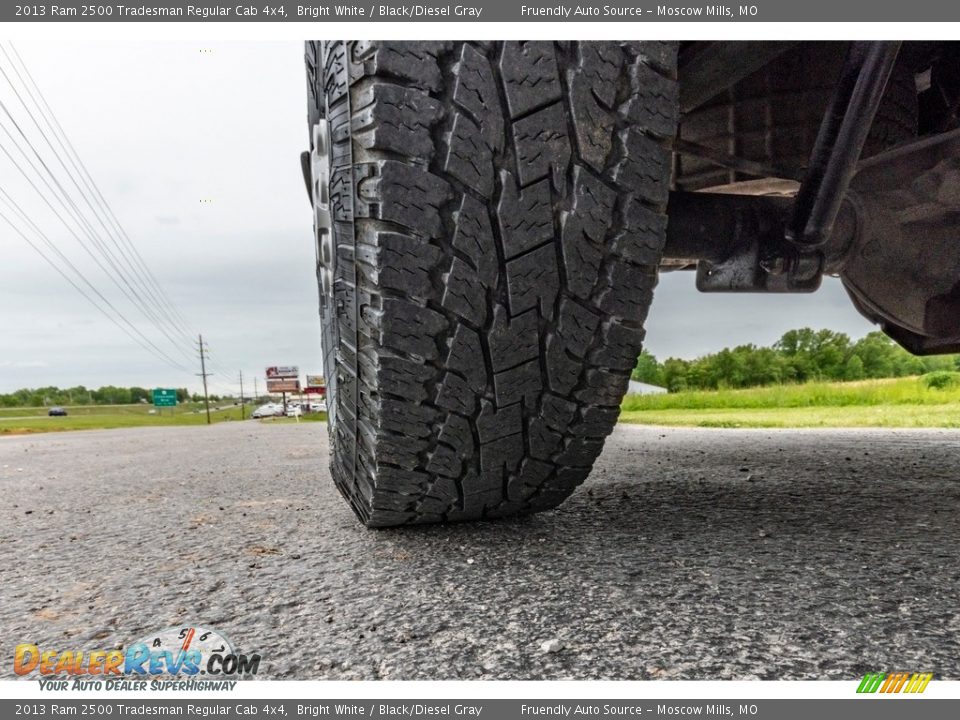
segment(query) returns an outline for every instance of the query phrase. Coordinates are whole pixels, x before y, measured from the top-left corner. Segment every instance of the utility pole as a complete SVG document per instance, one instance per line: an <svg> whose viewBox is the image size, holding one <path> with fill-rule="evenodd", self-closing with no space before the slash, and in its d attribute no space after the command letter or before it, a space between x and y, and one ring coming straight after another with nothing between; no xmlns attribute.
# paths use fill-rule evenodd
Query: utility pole
<svg viewBox="0 0 960 720"><path fill-rule="evenodd" d="M240 393L241 415L241 419L245 421L245 402L243 384L243 374L241 369L239 376L240 384Z"/></svg>
<svg viewBox="0 0 960 720"><path fill-rule="evenodd" d="M253 403L256 405L258 401L258 395L257 378L255 375L254 380L254 392Z"/></svg>
<svg viewBox="0 0 960 720"><path fill-rule="evenodd" d="M213 373L207 373L205 369L205 347L203 342L202 334L198 335L199 341L199 352L202 372L198 375L202 377L203 383L205 408L206 410L207 424L211 424L207 382L207 377Z"/></svg>

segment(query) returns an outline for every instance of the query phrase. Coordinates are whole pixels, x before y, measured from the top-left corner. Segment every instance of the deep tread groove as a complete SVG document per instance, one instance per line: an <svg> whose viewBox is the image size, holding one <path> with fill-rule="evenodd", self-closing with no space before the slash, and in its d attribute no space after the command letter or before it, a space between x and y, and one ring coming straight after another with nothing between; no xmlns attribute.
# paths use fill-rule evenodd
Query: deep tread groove
<svg viewBox="0 0 960 720"><path fill-rule="evenodd" d="M337 423L331 434L332 474L338 487L364 524L375 526L493 517L556 507L585 478L615 423L626 382L643 338L642 323L651 300L664 235L670 140L677 124L674 43L423 43L338 41L307 45L308 76L316 85L311 106L326 106L333 132L332 200L336 191L334 236L338 263L333 301L336 313ZM321 56L327 59L321 72L308 70Z"/></svg>

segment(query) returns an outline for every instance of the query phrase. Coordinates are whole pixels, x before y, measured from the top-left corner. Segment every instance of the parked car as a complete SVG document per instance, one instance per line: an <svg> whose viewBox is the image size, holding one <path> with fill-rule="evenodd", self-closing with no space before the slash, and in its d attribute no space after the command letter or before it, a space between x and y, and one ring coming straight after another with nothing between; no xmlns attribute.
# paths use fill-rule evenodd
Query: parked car
<svg viewBox="0 0 960 720"><path fill-rule="evenodd" d="M279 406L273 403L268 403L257 408L253 411L251 416L255 419L275 416L279 413L282 414L282 406Z"/></svg>
<svg viewBox="0 0 960 720"><path fill-rule="evenodd" d="M67 416L67 412L65 408L57 406L51 407L48 411L48 416L52 417L57 416Z"/></svg>
<svg viewBox="0 0 960 720"><path fill-rule="evenodd" d="M299 405L290 405L286 411L286 417L298 417L302 415L303 411Z"/></svg>

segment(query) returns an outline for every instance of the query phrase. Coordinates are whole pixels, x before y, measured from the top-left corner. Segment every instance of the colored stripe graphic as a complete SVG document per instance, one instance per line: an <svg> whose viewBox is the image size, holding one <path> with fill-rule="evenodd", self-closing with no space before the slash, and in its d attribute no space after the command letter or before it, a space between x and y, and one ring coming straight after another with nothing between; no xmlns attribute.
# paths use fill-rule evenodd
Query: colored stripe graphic
<svg viewBox="0 0 960 720"><path fill-rule="evenodd" d="M908 676L907 673L892 673L881 689L881 693L899 693Z"/></svg>
<svg viewBox="0 0 960 720"><path fill-rule="evenodd" d="M916 694L923 693L933 676L933 673L918 673L896 672L892 673L866 673L855 692L868 694L873 693L890 694L903 693Z"/></svg>
<svg viewBox="0 0 960 720"><path fill-rule="evenodd" d="M857 690L857 693L872 693L876 692L886 675L882 673L867 673L864 677L860 685Z"/></svg>
<svg viewBox="0 0 960 720"><path fill-rule="evenodd" d="M905 692L912 693L923 693L932 678L933 674L931 673L921 673L919 674L915 674L912 679Z"/></svg>

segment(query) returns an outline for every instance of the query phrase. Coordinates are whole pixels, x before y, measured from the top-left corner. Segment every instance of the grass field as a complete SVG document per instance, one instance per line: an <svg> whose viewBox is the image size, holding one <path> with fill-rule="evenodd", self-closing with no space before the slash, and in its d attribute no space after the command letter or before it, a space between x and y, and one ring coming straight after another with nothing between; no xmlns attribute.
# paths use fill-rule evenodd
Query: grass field
<svg viewBox="0 0 960 720"><path fill-rule="evenodd" d="M299 419L292 417L280 417L264 419L262 422L282 424L295 424L298 422L325 422L327 418L326 413L320 412L314 413L301 415Z"/></svg>
<svg viewBox="0 0 960 720"><path fill-rule="evenodd" d="M630 396L624 400L620 422L641 424L733 428L891 427L912 428L960 428L960 384L942 389L929 388L924 378L907 378L839 383L816 383L735 390L685 392L662 395ZM188 403L162 413L150 414L151 406L143 405L68 407L68 417L47 417L47 408L0 408L0 435L73 430L180 425L202 425L207 421L202 404ZM213 422L240 421L240 407L230 406L211 412ZM320 413L302 416L300 422L324 421L327 415ZM276 423L297 423L296 418L271 418L261 422ZM247 418L252 408L246 407Z"/></svg>
<svg viewBox="0 0 960 720"><path fill-rule="evenodd" d="M923 377L841 383L816 383L735 390L681 392L664 395L631 396L624 400L620 422L657 425L744 428L809 427L847 427L960 428L960 386L937 389L929 388Z"/></svg>
<svg viewBox="0 0 960 720"><path fill-rule="evenodd" d="M156 414L150 414L151 405L87 406L67 406L67 417L47 417L47 408L0 408L0 435L75 430L181 425L198 425L207 423L202 404L186 403L174 409L165 408ZM212 422L237 421L241 419L241 410L237 405L214 410L211 406L211 418ZM251 409L248 405L245 412L248 419Z"/></svg>

